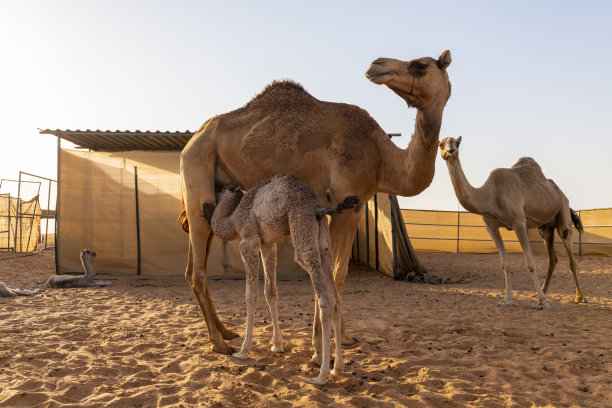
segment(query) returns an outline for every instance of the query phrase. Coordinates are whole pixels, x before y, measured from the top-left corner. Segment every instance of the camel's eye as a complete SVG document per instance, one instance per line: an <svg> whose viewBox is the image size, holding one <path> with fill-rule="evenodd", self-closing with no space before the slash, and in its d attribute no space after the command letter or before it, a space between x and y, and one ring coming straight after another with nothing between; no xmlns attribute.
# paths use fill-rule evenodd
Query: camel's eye
<svg viewBox="0 0 612 408"><path fill-rule="evenodd" d="M415 64L415 68L417 68L419 70L424 70L426 69L428 65L424 63L420 62L417 61Z"/></svg>

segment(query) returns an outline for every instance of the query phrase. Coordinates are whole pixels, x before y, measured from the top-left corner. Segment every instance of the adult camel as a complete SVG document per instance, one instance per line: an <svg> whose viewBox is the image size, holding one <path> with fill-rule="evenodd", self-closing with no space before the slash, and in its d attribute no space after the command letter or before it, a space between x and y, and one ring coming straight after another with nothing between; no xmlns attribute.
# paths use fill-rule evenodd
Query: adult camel
<svg viewBox="0 0 612 408"><path fill-rule="evenodd" d="M443 111L452 91L446 70L451 62L451 52L444 51L438 59L423 57L408 62L387 58L379 58L372 62L365 76L376 84L384 84L401 97L409 106L417 109L414 135L407 149L400 149L390 140L386 133L366 111L354 105L321 101L308 94L302 86L290 81L273 82L243 107L209 119L195 134L182 151L180 163L183 211L178 220L189 234L189 251L185 277L193 291L205 319L213 352L230 353L234 350L224 341L238 336L220 322L211 299L207 283L206 263L213 237L209 220L215 205L215 186L235 183L249 189L264 179L280 173L292 173L315 192L324 205L335 206L347 196L357 196L360 202L367 202L377 191L412 197L429 186L433 178ZM347 275L348 262L356 229L363 212L361 207L331 217L330 232L334 263L334 280L340 295ZM312 345L319 351L321 346L319 317L315 316ZM343 320L341 333L343 344L351 344L355 341L345 333Z"/></svg>

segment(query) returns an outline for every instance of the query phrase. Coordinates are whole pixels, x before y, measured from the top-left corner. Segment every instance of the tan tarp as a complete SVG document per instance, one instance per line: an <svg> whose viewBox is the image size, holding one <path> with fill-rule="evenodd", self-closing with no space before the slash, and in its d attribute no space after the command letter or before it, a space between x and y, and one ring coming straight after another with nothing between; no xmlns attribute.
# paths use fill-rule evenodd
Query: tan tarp
<svg viewBox="0 0 612 408"><path fill-rule="evenodd" d="M14 250L17 252L33 252L36 248L40 231L40 216L42 212L39 201L38 196L26 201L15 198L4 194L0 196L0 251ZM20 215L19 219L15 219L18 212ZM19 202L19 210L17 208Z"/></svg>
<svg viewBox="0 0 612 408"><path fill-rule="evenodd" d="M414 247L418 251L450 252L461 253L497 253L496 248L485 227L481 216L465 212L414 210L402 210L407 232ZM576 254L587 255L603 255L612 256L612 209L578 210L584 226L584 232L580 233L573 228L573 249ZM514 232L501 228L500 230L507 252L514 253L522 251ZM545 254L544 244L536 228L529 231L530 245L534 253ZM555 245L556 251L566 251L560 240L557 236Z"/></svg>
<svg viewBox="0 0 612 408"><path fill-rule="evenodd" d="M379 193L368 202L364 207L364 214L359 223L352 251L352 255L353 259L367 264L371 267L380 271L392 277L394 264L392 247L393 243L391 219L391 200L388 194Z"/></svg>
<svg viewBox="0 0 612 408"><path fill-rule="evenodd" d="M138 259L136 207L136 191L138 195L141 275L184 275L187 258L188 237L176 223L180 201L179 152L153 152L133 151L112 153L78 151L62 149L60 155L57 252L60 273L73 273L82 272L79 255L81 249L88 248L96 251L95 267L100 271L124 274L137 274ZM208 276L212 278L242 277L245 271L239 254L237 241L226 243L215 238L207 264ZM289 240L285 239L278 246L278 279L300 279L308 276L293 260L293 251Z"/></svg>

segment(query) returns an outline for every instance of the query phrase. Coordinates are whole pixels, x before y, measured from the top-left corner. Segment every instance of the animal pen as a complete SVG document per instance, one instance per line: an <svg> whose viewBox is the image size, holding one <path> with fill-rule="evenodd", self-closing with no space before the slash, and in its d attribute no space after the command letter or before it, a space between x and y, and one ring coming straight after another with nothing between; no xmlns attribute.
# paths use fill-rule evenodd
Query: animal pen
<svg viewBox="0 0 612 408"><path fill-rule="evenodd" d="M56 193L56 181L51 179L20 171L18 180L0 179L0 251L29 252L39 249L53 247L55 243L55 215Z"/></svg>
<svg viewBox="0 0 612 408"><path fill-rule="evenodd" d="M54 135L58 140L58 176L56 222L56 269L58 273L80 273L82 269L79 258L80 249L87 248L97 251L96 267L100 272L149 276L160 275L183 275L187 261L188 237L176 222L181 197L179 166L180 152L192 136L193 132L90 131L45 129L39 133ZM495 248L486 231L479 216L462 212L400 210L395 196L378 193L364 206L365 214L360 222L352 250L353 259L363 262L388 275L400 278L405 276L407 270L421 268L413 251L480 252L495 252ZM575 251L583 255L596 254L612 255L612 209L581 211L586 232L574 235ZM208 278L240 278L244 276L244 269L236 241L226 242L214 238L207 264ZM278 279L304 279L308 276L293 260L293 252L289 239L283 239L278 246ZM513 234L502 233L509 252L521 251ZM77 149L61 147L61 139L76 144ZM532 231L529 235L534 242L541 242L537 231ZM540 244L534 244L534 252L541 251Z"/></svg>

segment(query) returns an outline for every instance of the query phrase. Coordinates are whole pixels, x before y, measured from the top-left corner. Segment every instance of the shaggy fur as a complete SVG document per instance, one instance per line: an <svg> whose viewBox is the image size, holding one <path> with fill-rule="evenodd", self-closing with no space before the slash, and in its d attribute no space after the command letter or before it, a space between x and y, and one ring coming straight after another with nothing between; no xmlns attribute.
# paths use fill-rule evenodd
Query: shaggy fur
<svg viewBox="0 0 612 408"><path fill-rule="evenodd" d="M39 293L39 289L36 289L32 291L28 290L12 289L8 287L2 282L0 282L0 297L14 297L18 295L27 296L34 295L38 293Z"/></svg>
<svg viewBox="0 0 612 408"><path fill-rule="evenodd" d="M80 256L85 273L82 275L75 276L69 275L54 275L50 277L46 284L50 288L64 288L87 287L103 287L112 285L112 282L97 281L93 280L95 276L96 272L92 264L92 259L96 257L96 253L88 249L82 249Z"/></svg>
<svg viewBox="0 0 612 408"><path fill-rule="evenodd" d="M265 276L265 296L271 312L273 327L272 352L282 352L282 339L278 323L276 279L276 241L285 236L290 236L294 247L295 259L310 275L316 298L315 316L319 315L322 329L322 362L319 376L310 381L315 384L325 385L330 359L330 322L334 326L336 353L333 374L341 372L343 365L340 331L341 301L332 279L332 263L327 216L355 206L358 202L357 197L348 197L335 207L322 207L314 192L292 175L278 175L260 182L245 195L236 187L225 189L219 194L218 204L212 217L212 229L215 234L224 239L240 238L240 252L245 264L247 287L246 291L247 319L246 333L241 351L232 356L245 360L252 345L252 334L254 314L258 298L259 252L263 257Z"/></svg>
<svg viewBox="0 0 612 408"><path fill-rule="evenodd" d="M505 275L506 284L505 299L498 306L508 306L512 304L512 288L510 271L503 241L499 232L499 226L514 230L523 250L527 267L532 275L538 299L537 309L551 309L545 295L557 261L554 246L554 233L556 229L566 248L576 288L575 303L585 302L578 283L572 240L572 223L577 229L582 230L582 224L578 215L570 208L568 199L554 181L546 178L537 162L530 157L522 157L510 168L499 168L492 171L489 177L480 188L472 188L463 172L459 158L459 148L462 138L456 139L449 137L442 140L439 145L442 158L446 161L456 195L463 207L470 212L482 215L486 227L498 250ZM530 247L527 229L537 227L546 247L549 259L548 273L544 284L541 289L535 269L536 265Z"/></svg>

